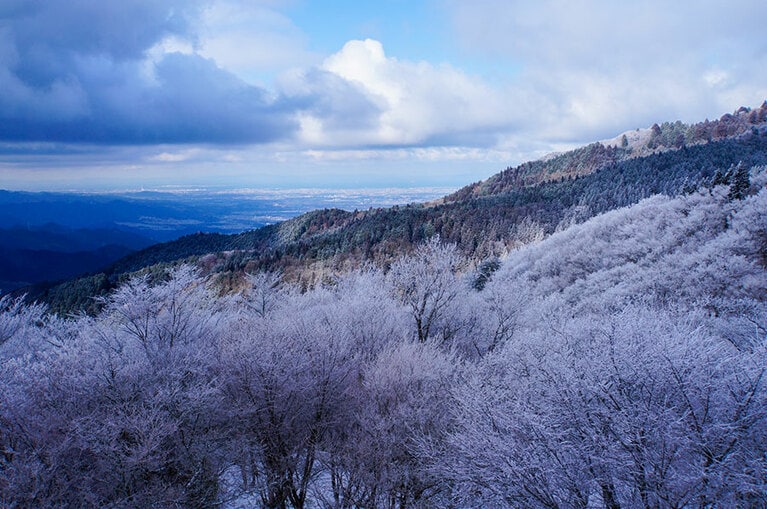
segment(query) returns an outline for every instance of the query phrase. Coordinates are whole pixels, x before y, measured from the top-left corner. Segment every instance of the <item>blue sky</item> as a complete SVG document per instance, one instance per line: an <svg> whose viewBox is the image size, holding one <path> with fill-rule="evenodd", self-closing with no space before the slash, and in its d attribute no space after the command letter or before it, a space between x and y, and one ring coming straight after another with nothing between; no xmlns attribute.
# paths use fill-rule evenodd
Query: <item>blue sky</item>
<svg viewBox="0 0 767 509"><path fill-rule="evenodd" d="M767 97L767 38L763 27L767 6L762 0L617 2L605 0L542 0L535 2L503 0L344 1L266 0L2 0L0 12L0 188L35 190L134 188L173 185L268 187L458 186L487 177L504 167L665 120L695 121L716 117L742 106L759 106Z"/></svg>

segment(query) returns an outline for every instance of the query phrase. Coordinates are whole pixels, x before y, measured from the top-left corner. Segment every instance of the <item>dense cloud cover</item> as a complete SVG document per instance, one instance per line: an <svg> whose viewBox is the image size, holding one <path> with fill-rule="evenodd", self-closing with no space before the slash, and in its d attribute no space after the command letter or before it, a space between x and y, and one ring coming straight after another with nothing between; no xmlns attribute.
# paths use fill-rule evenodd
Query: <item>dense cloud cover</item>
<svg viewBox="0 0 767 509"><path fill-rule="evenodd" d="M0 14L4 22L0 34L0 87L4 91L0 100L0 137L6 140L80 142L115 144L180 143L200 142L223 143L264 142L285 136L295 128L280 102L271 99L266 91L243 81L202 56L171 51L153 52L153 48L172 36L191 36L191 22L198 14L200 2L172 1L101 2L87 0L72 2L55 0L48 2L14 2L5 5Z"/></svg>
<svg viewBox="0 0 767 509"><path fill-rule="evenodd" d="M136 2L117 4L83 1L72 3L55 1L9 6L1 13L6 22L0 40L3 96L0 100L0 138L9 141L83 142L100 144L259 143L289 138L300 130L299 141L316 146L393 146L448 145L467 137L488 146L495 138L482 136L489 126L502 127L512 115L495 90L459 69L446 65L398 60L385 54L382 42L371 39L349 41L336 53L283 79L278 91L271 92L245 81L231 71L243 68L223 69L217 60L229 63L228 55L261 50L247 46L216 52L221 43L216 37L200 43L204 22L212 20L211 7L203 2Z"/></svg>
<svg viewBox="0 0 767 509"><path fill-rule="evenodd" d="M448 0L457 40L474 55L492 55L497 62L522 65L522 76L514 94L516 98L528 97L529 102L523 108L535 108L550 125L542 131L549 137L572 138L586 134L598 138L630 128L648 126L657 121L681 119L688 122L734 110L739 106L756 106L764 100L767 57L762 20L767 13L767 4L758 0L679 2L670 3L659 0L636 2L615 2L607 0L581 0L572 4L549 0L533 3L486 0L470 2Z"/></svg>
<svg viewBox="0 0 767 509"><path fill-rule="evenodd" d="M601 0L581 0L571 6L552 0L528 4L484 0L470 3L447 0L418 3L335 2L332 6L310 2L223 0L100 2L86 0L8 1L0 7L0 164L6 172L4 186L21 189L50 188L54 170L62 181L76 174L80 182L89 182L92 167L113 178L122 164L136 180L151 184L162 170L168 184L229 174L232 181L256 176L261 186L272 171L279 186L297 178L328 185L327 168L371 180L409 179L415 174L433 186L428 173L460 172L470 177L451 180L449 186L489 176L497 169L666 120L692 122L719 117L742 106L758 107L767 97L767 55L761 21L767 14L767 3L751 0L667 4L656 0L632 5Z"/></svg>

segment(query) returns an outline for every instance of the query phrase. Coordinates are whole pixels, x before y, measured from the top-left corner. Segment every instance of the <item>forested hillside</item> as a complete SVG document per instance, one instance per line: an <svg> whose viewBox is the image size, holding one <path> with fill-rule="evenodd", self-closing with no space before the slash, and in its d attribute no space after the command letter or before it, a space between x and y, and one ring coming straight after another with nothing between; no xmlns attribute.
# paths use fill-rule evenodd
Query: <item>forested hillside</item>
<svg viewBox="0 0 767 509"><path fill-rule="evenodd" d="M458 245L435 236L380 268L369 264L303 289L270 272L252 272L238 292L222 293L218 273L189 265L132 278L107 297L99 314L65 319L6 296L0 318L0 500L9 507L394 507L608 507L764 507L767 503L767 169L740 165L727 177L685 194L682 170L665 180L669 168L685 168L670 152L653 156L670 164L627 194L641 199L651 182L679 196L658 195L599 215L599 193L589 220L571 222L552 217L559 230L544 239L528 221L528 244L477 266ZM756 158L764 137L756 136L731 144L738 159ZM593 192L617 187L599 183L598 172L575 180ZM340 213L335 235L343 238L350 216ZM427 213L425 208L400 208L391 215ZM284 225L275 231L291 238Z"/></svg>
<svg viewBox="0 0 767 509"><path fill-rule="evenodd" d="M719 120L689 126L676 122L653 127L642 141L624 146L595 144L551 158L511 168L436 202L350 212L334 209L317 210L288 221L235 235L197 234L154 246L118 261L104 273L59 285L25 289L32 300L43 301L60 313L99 309L91 297L108 293L126 279L126 275L154 265L182 261L197 262L202 269L218 273L223 287L237 287L245 273L265 270L282 272L284 277L306 288L334 275L372 262L383 268L399 254L436 235L457 246L458 250L475 263L501 255L521 244L615 208L626 206L658 193L674 196L734 180L737 169L767 164L767 103L757 110L742 109Z"/></svg>
<svg viewBox="0 0 767 509"><path fill-rule="evenodd" d="M719 120L702 122L690 125L678 121L655 124L649 129L630 134L631 141L626 133L606 143L595 143L573 151L526 163L516 167L510 167L485 181L470 185L447 197L448 202L470 197L500 194L543 182L585 175L625 160L645 157L661 152L666 152L738 137L764 126L767 121L767 100L757 109L741 108L732 114L725 114Z"/></svg>

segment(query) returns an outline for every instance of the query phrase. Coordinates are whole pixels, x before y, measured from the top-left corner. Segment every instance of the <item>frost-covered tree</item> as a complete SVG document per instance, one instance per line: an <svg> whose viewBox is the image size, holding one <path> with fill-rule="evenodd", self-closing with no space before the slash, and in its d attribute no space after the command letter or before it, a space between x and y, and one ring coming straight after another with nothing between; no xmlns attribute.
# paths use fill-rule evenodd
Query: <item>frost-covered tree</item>
<svg viewBox="0 0 767 509"><path fill-rule="evenodd" d="M289 289L282 284L280 273L262 272L254 274L248 274L246 278L248 285L245 293L243 296L247 312L254 313L258 316L263 318L275 311L283 302Z"/></svg>
<svg viewBox="0 0 767 509"><path fill-rule="evenodd" d="M385 507L398 508L427 506L437 487L435 481L426 468L425 458L419 454L417 440L439 440L449 427L449 393L458 375L456 359L429 343L405 342L388 346L360 375L360 382L354 394L355 408L344 428L344 437L330 453L330 468L333 498L328 501L332 507Z"/></svg>
<svg viewBox="0 0 767 509"><path fill-rule="evenodd" d="M493 351L507 342L520 332L525 325L525 313L536 305L535 297L527 292L524 288L514 286L514 283L507 280L491 281L472 303L476 309L477 319L476 328L472 331L473 343L476 353L480 356Z"/></svg>
<svg viewBox="0 0 767 509"><path fill-rule="evenodd" d="M404 256L393 264L388 274L388 278L393 294L407 307L414 322L416 336L419 341L425 342L431 338L439 340L449 339L454 332L453 328L457 325L446 319L455 300L464 288L463 284L457 273L460 266L463 262L454 245L440 243L440 237L436 236L418 247L412 254Z"/></svg>
<svg viewBox="0 0 767 509"><path fill-rule="evenodd" d="M729 189L728 198L732 200L742 200L747 194L750 187L750 175L749 168L741 161L732 172L732 182Z"/></svg>
<svg viewBox="0 0 767 509"><path fill-rule="evenodd" d="M433 470L444 479L454 503L472 505L546 507L560 506L577 507L680 507L718 503L729 505L764 503L763 479L767 391L763 385L765 349L742 353L720 338L710 336L685 318L651 310L634 309L609 317L590 316L562 321L529 337L525 344L508 344L499 354L488 357L456 392L453 409L455 423L444 449L434 456Z"/></svg>
<svg viewBox="0 0 767 509"><path fill-rule="evenodd" d="M242 490L257 492L264 507L304 507L316 472L318 456L327 446L337 427L342 425L348 384L354 380L356 365L348 329L333 316L333 293L320 289L305 295L296 295L283 308L284 312L266 320L238 320L227 333L228 338L221 362L226 366L225 391L226 418L234 456L242 481Z"/></svg>
<svg viewBox="0 0 767 509"><path fill-rule="evenodd" d="M382 349L386 348L390 343L402 341L410 337L405 325L408 319L407 310L402 307L399 302L388 294L386 276L379 270L372 268L367 268L345 275L338 279L332 293L333 299L330 304L334 318L350 337L355 354L366 360L374 359Z"/></svg>
<svg viewBox="0 0 767 509"><path fill-rule="evenodd" d="M96 319L78 318L75 334L57 346L23 358L0 360L4 386L0 400L2 437L8 437L4 449L1 485L4 499L18 506L176 506L201 507L209 505L217 496L217 386L214 364L216 350L214 328L216 310L205 296L199 278L185 268L171 274L169 280L151 287L145 280L134 280L109 299L104 315Z"/></svg>

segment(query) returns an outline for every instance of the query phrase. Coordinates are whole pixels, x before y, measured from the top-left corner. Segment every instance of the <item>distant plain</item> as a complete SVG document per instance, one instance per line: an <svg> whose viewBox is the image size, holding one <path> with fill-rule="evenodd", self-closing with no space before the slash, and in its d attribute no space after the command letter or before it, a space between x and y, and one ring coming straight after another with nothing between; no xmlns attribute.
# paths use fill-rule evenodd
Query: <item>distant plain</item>
<svg viewBox="0 0 767 509"><path fill-rule="evenodd" d="M98 270L135 250L197 232L238 233L282 221L315 209L336 208L352 211L422 202L446 195L455 188L424 188L332 189L232 189L182 188L94 193L40 193L0 191L0 294L39 282L63 279Z"/></svg>

